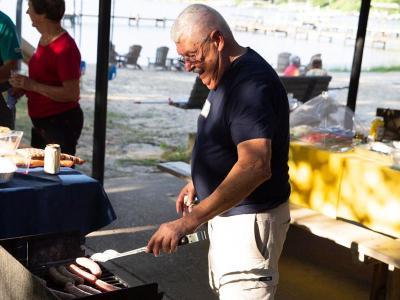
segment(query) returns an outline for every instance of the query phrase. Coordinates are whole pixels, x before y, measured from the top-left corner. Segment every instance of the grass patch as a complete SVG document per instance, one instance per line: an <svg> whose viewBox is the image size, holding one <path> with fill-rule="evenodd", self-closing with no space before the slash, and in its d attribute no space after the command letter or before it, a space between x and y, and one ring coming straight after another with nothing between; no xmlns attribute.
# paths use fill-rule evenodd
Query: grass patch
<svg viewBox="0 0 400 300"><path fill-rule="evenodd" d="M156 166L159 162L159 160L155 159L134 159L124 158L122 159L117 159L116 162L115 162L118 167L126 167L131 165L142 166Z"/></svg>
<svg viewBox="0 0 400 300"><path fill-rule="evenodd" d="M107 128L113 129L122 127L123 124L124 126L124 120L128 118L129 117L125 114L123 114L111 111L107 111L107 118L106 123Z"/></svg>
<svg viewBox="0 0 400 300"><path fill-rule="evenodd" d="M165 151L162 155L162 159L166 161L182 161L189 162L191 157L191 154L186 147L173 147L163 144L159 146L162 148L161 149Z"/></svg>
<svg viewBox="0 0 400 300"><path fill-rule="evenodd" d="M30 145L31 133L32 124L29 115L28 117L27 106L27 99L24 95L23 97L19 99L16 105L16 112L15 129L24 132L23 139L23 143L29 145Z"/></svg>
<svg viewBox="0 0 400 300"><path fill-rule="evenodd" d="M389 72L400 72L400 66L376 66L378 67L374 67L367 69L362 69L362 72L378 72L382 73ZM351 69L347 68L348 67L344 67L342 68L330 68L328 69L328 73L331 72L351 72Z"/></svg>
<svg viewBox="0 0 400 300"><path fill-rule="evenodd" d="M328 73L329 76L329 72L350 72L350 69L346 68L348 67L344 67L342 68L339 67L335 68L331 68L327 69Z"/></svg>

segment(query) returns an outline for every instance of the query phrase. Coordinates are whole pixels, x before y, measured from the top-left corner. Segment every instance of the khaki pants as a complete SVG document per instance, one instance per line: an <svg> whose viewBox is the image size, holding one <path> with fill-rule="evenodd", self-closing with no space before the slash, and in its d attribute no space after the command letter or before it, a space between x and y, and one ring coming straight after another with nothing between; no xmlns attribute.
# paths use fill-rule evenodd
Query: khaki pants
<svg viewBox="0 0 400 300"><path fill-rule="evenodd" d="M289 204L286 202L275 208L262 213L238 215L227 217L216 217L208 222L208 228L210 240L209 259L209 279L211 288L218 294L221 300L250 299L273 299L275 294L279 279L278 262L290 222Z"/></svg>

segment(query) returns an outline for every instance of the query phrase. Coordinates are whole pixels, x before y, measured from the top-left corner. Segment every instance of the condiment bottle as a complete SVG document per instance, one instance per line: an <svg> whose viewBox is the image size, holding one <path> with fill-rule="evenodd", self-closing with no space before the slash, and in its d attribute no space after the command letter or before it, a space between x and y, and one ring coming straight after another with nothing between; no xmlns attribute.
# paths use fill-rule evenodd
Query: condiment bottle
<svg viewBox="0 0 400 300"><path fill-rule="evenodd" d="M383 117L381 117L377 116L371 123L370 131L369 135L369 139L373 141L381 141L383 137L384 131L384 121Z"/></svg>

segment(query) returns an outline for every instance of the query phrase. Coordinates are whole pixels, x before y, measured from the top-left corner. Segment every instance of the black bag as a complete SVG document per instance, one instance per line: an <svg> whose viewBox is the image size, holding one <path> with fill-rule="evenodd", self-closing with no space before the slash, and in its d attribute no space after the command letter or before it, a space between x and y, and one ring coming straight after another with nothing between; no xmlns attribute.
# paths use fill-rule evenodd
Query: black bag
<svg viewBox="0 0 400 300"><path fill-rule="evenodd" d="M392 140L400 140L400 110L384 108L377 108L376 115L384 118L384 132L383 139Z"/></svg>

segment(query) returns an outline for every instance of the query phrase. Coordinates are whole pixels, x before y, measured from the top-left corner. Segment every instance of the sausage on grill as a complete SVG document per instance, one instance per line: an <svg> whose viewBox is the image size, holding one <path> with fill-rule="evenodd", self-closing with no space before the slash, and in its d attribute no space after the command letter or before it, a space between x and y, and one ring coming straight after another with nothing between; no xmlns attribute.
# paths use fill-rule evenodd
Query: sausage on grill
<svg viewBox="0 0 400 300"><path fill-rule="evenodd" d="M80 289L86 292L93 294L98 294L102 293L102 292L92 287L82 284L78 285L77 287Z"/></svg>
<svg viewBox="0 0 400 300"><path fill-rule="evenodd" d="M49 288L50 291L59 298L59 299L64 300L76 299L76 296L72 294L56 290Z"/></svg>
<svg viewBox="0 0 400 300"><path fill-rule="evenodd" d="M100 267L96 262L89 258L85 257L77 257L75 261L77 265L81 266L89 270L90 270L90 272L98 278L101 276L102 272Z"/></svg>
<svg viewBox="0 0 400 300"><path fill-rule="evenodd" d="M84 297L92 295L92 294L82 290L77 287L71 283L70 283L65 286L64 290L78 297Z"/></svg>
<svg viewBox="0 0 400 300"><path fill-rule="evenodd" d="M94 284L97 279L97 277L96 276L81 269L81 268L74 264L69 264L68 267L69 271L83 278L87 281Z"/></svg>
<svg viewBox="0 0 400 300"><path fill-rule="evenodd" d="M109 291L119 290L120 288L105 282L103 280L97 279L95 282L95 286L99 288L101 290L105 292L111 292Z"/></svg>
<svg viewBox="0 0 400 300"><path fill-rule="evenodd" d="M84 279L81 277L75 274L70 272L65 266L61 265L56 269L60 272L60 273L66 277L73 279L75 284L82 284L84 283Z"/></svg>
<svg viewBox="0 0 400 300"><path fill-rule="evenodd" d="M48 271L49 275L49 276L54 283L58 285L63 287L68 283L74 283L74 280L65 276L58 271L57 270L55 267L50 267Z"/></svg>

